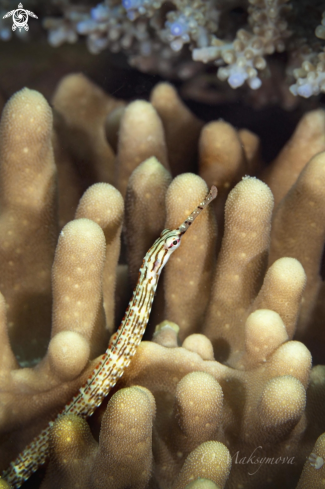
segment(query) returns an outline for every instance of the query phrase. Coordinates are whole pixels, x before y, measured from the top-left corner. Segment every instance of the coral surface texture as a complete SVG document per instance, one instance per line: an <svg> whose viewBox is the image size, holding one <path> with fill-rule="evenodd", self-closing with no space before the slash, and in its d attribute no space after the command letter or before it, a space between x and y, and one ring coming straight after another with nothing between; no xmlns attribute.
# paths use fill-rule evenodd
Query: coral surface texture
<svg viewBox="0 0 325 489"><path fill-rule="evenodd" d="M49 489L324 489L325 471L325 286L321 273L325 235L325 112L320 109L305 113L288 142L269 166L262 163L260 138L245 128L236 128L221 119L205 124L188 110L172 85L163 82L154 87L149 101L138 100L128 103L110 96L83 75L72 74L62 79L50 103L38 92L24 88L9 99L2 109L0 132L0 359L0 488L31 487ZM185 220L187 230L181 241L173 238L162 250L178 245L163 271L154 301L154 289L137 287L149 261L154 275L163 261L152 246L164 229L181 229ZM173 10L168 15L168 33L175 49L188 38L200 44L200 13L212 3L197 1L197 30L190 17ZM161 7L162 1L123 0L130 22ZM101 362L108 344L113 366L107 379L104 403L88 377L101 379ZM34 463L39 469L28 482L15 482L19 467ZM250 1L251 15L258 22L262 1ZM101 22L106 14L104 7L96 7L92 23ZM218 197L206 207L205 196L216 185ZM278 49L286 35L285 24L278 24ZM151 313L143 342L136 324L145 323ZM284 12L286 2L277 1L273 19ZM199 205L200 212L192 226L186 219ZM121 329L117 329L135 287L134 295ZM74 397L81 408L63 410ZM129 324L127 347L118 347ZM215 19L212 15L205 34L213 33ZM244 32L238 42L256 42ZM88 408L91 398L99 399L95 408ZM258 79L249 75L251 85Z"/></svg>

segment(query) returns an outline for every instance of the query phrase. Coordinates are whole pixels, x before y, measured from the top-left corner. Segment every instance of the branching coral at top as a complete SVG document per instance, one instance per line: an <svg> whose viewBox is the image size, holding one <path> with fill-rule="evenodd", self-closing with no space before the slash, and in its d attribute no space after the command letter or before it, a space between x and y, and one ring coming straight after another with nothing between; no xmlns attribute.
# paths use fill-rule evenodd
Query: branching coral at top
<svg viewBox="0 0 325 489"><path fill-rule="evenodd" d="M215 98L229 96L220 82L227 80L231 89L246 85L253 90L262 89L253 95L249 90L245 91L253 101L262 103L271 96L280 98L287 107L294 103L294 96L309 97L324 92L324 53L320 43L314 42L325 37L320 5L315 5L315 10L319 25L312 19L307 1L293 0L127 0L105 0L95 6L90 0L77 4L69 0L59 1L52 0L53 6L46 10L42 25L48 32L49 43L53 46L58 46L65 42L76 43L81 35L86 37L89 50L95 54L107 49L114 53L120 52L125 54L130 64L142 71L158 73L166 77L177 77L185 82L184 89L187 94L205 99L201 89L208 86L214 87ZM9 30L6 21L1 19L0 39L8 40ZM35 0L34 8L41 18L44 7ZM286 58L271 55L286 52ZM212 78L211 73L217 73L217 78ZM51 11L56 16L48 16Z"/></svg>
<svg viewBox="0 0 325 489"><path fill-rule="evenodd" d="M219 25L220 14L226 9L222 2L197 0L190 2L183 0L174 0L172 9L163 12L164 1L134 0L124 0L121 5L113 0L109 0L98 5L91 10L91 14L76 12L71 5L65 11L65 18L71 23L65 29L63 24L53 19L47 19L45 26L50 30L49 39L53 46L72 39L71 32L76 31L80 34L87 35L88 45L92 52L98 52L106 48L115 51L125 50L130 56L130 62L137 65L141 58L149 58L160 49L161 69L164 69L163 62L170 63L185 45L189 45L194 61L213 62L218 65L227 64L227 68L219 68L218 75L221 80L227 79L232 88L237 88L247 80L251 88L256 89L262 85L257 70L264 70L266 66L265 56L276 51L281 52L285 49L286 38L290 35L285 18L288 7L284 4L289 0L250 0L250 6L248 10L250 27L246 30L240 29L233 41L221 40L216 37Z"/></svg>
<svg viewBox="0 0 325 489"><path fill-rule="evenodd" d="M219 68L218 73L218 77L222 80L227 80L232 88L236 88L243 85L246 80L251 89L259 89L262 83L258 72L263 71L266 67L266 63L265 56L278 52L283 52L285 49L285 41L290 35L285 17L286 12L290 9L286 4L288 0L249 0L250 5L248 9L250 30L241 29L237 32L235 40L231 43L224 43L220 48L214 38L211 45L215 45L214 49L211 47L193 50L193 60L200 60L205 62L223 60L227 66Z"/></svg>
<svg viewBox="0 0 325 489"><path fill-rule="evenodd" d="M303 50L301 49L302 65L293 71L293 74L296 80L295 84L291 85L290 90L293 95L298 95L307 98L320 93L325 93L325 47L316 46L314 49L305 45ZM315 30L315 36L323 40L325 39L325 11L322 17L322 22Z"/></svg>
<svg viewBox="0 0 325 489"><path fill-rule="evenodd" d="M124 52L127 56L130 64L143 71L158 72L165 76L177 76L184 80L189 79L204 70L202 62L215 66L218 78L222 81L227 80L231 88L237 88L247 83L251 89L256 90L262 86L263 80L272 77L272 67L268 63L268 56L286 51L289 53L286 71L292 77L292 68L297 68L296 59L298 51L304 62L301 68L293 71L298 83L291 86L291 94L306 97L322 92L324 55L316 47L305 45L306 53L301 47L305 33L297 27L299 20L294 20L295 0L254 0L227 2L220 0L174 0L170 2L163 0L106 0L89 11L86 6L75 6L67 2L63 8L63 19L51 17L45 19L44 25L49 31L49 42L55 46L65 42L76 42L78 34L86 36L89 50L95 54L107 48L113 52ZM233 15L233 11L238 7L243 10L247 8L247 18ZM316 30L316 36L322 39L323 29L321 24ZM303 9L299 9L300 15L304 15Z"/></svg>

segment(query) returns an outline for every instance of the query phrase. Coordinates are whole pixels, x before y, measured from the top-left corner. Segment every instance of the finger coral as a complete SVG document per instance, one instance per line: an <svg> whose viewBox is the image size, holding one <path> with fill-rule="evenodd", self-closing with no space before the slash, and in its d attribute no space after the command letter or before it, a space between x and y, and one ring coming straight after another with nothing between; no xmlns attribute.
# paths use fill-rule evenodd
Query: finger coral
<svg viewBox="0 0 325 489"><path fill-rule="evenodd" d="M278 158L265 170L261 164L258 137L244 129L237 130L222 120L204 125L185 108L170 84L156 86L150 102L136 101L126 105L107 96L84 77L70 74L60 85L53 99L54 127L50 108L40 94L24 88L5 105L0 128L0 166L2 245L2 280L0 284L0 351L2 360L0 382L0 468L4 471L0 484L5 488L8 465L45 428L49 441L49 459L40 488L159 488L163 489L222 488L322 487L325 388L324 359L324 283L320 272L324 242L324 113L320 110L306 114ZM142 260L164 227L182 232L182 223L196 206L206 207L207 184L219 186L220 201L210 205L192 225L188 218L183 226L190 229L166 266L155 300L146 339L142 343L136 329L131 331L129 347L136 353L130 362L124 349L115 366L129 365L106 400L96 411L90 399L102 401L103 393L98 391L101 359L119 319L121 305L143 271L154 246L141 267ZM135 328L146 318L154 296L148 292L138 296L144 308L127 310L126 320L134 314ZM92 415L87 422L68 407L78 403L80 392L85 392L81 405ZM109 345L118 351L119 331L111 337ZM141 15L138 3L128 12L130 17ZM168 20L185 25L176 12ZM43 461L39 445L31 457ZM186 171L186 157L190 170L197 168L200 176ZM65 191L74 188L69 205ZM159 258L152 261L153 269L162 265ZM122 225L126 243L120 243Z"/></svg>
<svg viewBox="0 0 325 489"><path fill-rule="evenodd" d="M55 182L56 170L51 142L52 128L52 112L41 94L25 89L11 99L4 109L2 115L0 132L1 144L0 154L1 166L0 184L1 188L1 261L2 277L1 291L6 297L9 332L16 355L24 362L24 344L28 341L32 346L28 354L35 358L43 355L48 342L51 304L50 289L51 284L50 269L53 261L57 231L55 217L57 204ZM37 310L33 304L38 304Z"/></svg>

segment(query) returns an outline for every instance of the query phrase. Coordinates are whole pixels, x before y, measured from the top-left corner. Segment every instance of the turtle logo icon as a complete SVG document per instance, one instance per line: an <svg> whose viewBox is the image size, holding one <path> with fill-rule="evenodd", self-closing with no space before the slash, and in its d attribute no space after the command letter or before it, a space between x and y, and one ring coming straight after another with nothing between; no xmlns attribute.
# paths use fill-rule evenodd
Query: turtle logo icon
<svg viewBox="0 0 325 489"><path fill-rule="evenodd" d="M28 17L30 16L37 19L39 18L32 12L28 10L23 9L23 5L19 2L18 8L7 13L3 16L4 19L9 17L12 16L13 20L12 30L14 31L18 28L20 32L23 27L27 32L29 30L28 21Z"/></svg>

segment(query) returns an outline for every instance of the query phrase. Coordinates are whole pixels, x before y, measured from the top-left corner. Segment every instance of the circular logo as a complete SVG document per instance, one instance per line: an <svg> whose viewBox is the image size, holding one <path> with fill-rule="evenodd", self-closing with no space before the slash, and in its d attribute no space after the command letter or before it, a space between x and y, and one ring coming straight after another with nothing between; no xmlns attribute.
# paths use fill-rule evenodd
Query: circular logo
<svg viewBox="0 0 325 489"><path fill-rule="evenodd" d="M25 28L25 30L28 30L28 23L27 25L28 19L28 15L25 9L16 9L13 15L13 21L14 25L13 26L13 30L15 30L14 27L17 28L22 29L20 28Z"/></svg>
<svg viewBox="0 0 325 489"><path fill-rule="evenodd" d="M14 31L18 28L20 32L23 27L27 32L29 29L28 22L28 18L29 16L33 17L37 19L38 17L32 12L28 10L23 9L23 6L20 2L17 9L6 13L3 17L3 18L7 18L11 16L12 16L13 20L12 30Z"/></svg>

